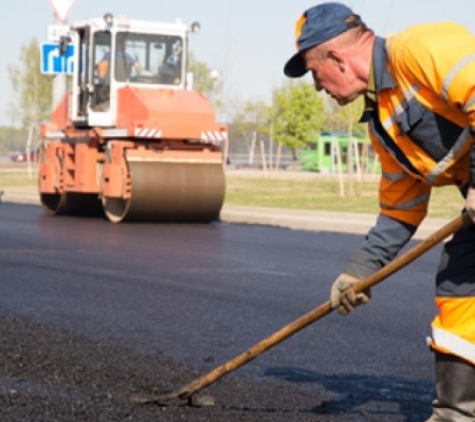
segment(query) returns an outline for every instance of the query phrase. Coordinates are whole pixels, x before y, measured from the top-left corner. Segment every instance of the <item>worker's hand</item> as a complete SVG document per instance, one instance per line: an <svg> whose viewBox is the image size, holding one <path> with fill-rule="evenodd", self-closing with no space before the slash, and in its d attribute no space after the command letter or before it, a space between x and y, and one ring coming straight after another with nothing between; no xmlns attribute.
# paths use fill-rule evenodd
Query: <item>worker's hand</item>
<svg viewBox="0 0 475 422"><path fill-rule="evenodd" d="M369 289L363 292L355 293L351 287L359 280L356 278L342 272L332 285L330 300L332 309L337 308L339 314L346 315L355 309L359 305L368 303L371 297L371 290Z"/></svg>
<svg viewBox="0 0 475 422"><path fill-rule="evenodd" d="M465 208L473 223L474 222L475 224L475 188L469 188L467 194L466 199Z"/></svg>

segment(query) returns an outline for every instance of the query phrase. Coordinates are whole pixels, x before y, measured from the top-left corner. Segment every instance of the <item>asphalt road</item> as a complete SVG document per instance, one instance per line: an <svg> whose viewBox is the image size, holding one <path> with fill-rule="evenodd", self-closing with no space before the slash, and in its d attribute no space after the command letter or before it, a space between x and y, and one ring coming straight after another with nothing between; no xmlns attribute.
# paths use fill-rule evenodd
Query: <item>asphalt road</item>
<svg viewBox="0 0 475 422"><path fill-rule="evenodd" d="M67 387L76 400L79 389L88 399L109 391L145 390L156 382L171 390L230 359L328 299L330 285L361 240L361 235L313 232L270 227L220 223L208 225L169 224L112 224L103 220L45 216L37 206L0 203L0 314L4 329L0 352L0 410L12 420L68 420L50 389ZM425 346L425 337L430 334L430 322L435 312L433 278L440 249L436 248L374 289L372 303L345 318L332 313L209 388L219 401L214 410L161 410L147 408L147 416L127 407L130 418L113 413L110 401L97 407L105 417L73 415L72 420L205 420L209 421L300 420L331 421L423 421L430 413L433 385L432 355ZM80 388L63 374L51 380L45 374L66 362L81 381ZM98 382L91 361L111 365L105 375ZM49 397L48 419L35 419L43 410L33 404ZM41 359L23 357L22 351L38 348ZM21 412L26 402L32 409L30 419ZM120 373L128 379L114 382ZM36 386L25 390L23 382ZM85 350L82 356L73 350ZM11 400L12 391L19 396Z"/></svg>

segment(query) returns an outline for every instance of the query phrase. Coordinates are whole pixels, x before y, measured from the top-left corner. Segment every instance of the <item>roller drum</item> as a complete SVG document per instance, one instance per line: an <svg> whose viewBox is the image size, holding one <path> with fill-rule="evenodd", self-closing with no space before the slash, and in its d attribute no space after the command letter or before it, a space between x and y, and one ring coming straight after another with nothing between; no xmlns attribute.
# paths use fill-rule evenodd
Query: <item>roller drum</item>
<svg viewBox="0 0 475 422"><path fill-rule="evenodd" d="M210 222L218 218L224 200L225 186L225 178L222 163L216 161L212 162L166 162L144 161L127 161L131 185L131 197L127 199L103 197L103 205L106 216L113 222L130 221L206 222Z"/></svg>

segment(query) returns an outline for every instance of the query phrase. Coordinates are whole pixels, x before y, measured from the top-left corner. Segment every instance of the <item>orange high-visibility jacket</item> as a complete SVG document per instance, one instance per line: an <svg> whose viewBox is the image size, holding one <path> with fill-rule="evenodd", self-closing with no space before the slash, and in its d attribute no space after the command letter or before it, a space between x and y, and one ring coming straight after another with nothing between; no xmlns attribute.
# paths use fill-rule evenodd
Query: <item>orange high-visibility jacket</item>
<svg viewBox="0 0 475 422"><path fill-rule="evenodd" d="M380 185L380 202L382 219L368 235L365 246L353 256L353 273L357 273L358 267L371 266L363 263L373 261L383 265L408 239L415 229L426 216L432 186L457 185L462 191L469 185L475 188L475 148L472 143L475 132L475 37L464 27L448 22L418 25L386 39L376 37L373 53L373 62L378 102L376 110L365 113L363 120L368 121L372 142L381 160L382 174ZM467 276L463 283L472 283L470 288L463 287L458 293L456 283L450 283L450 291L438 288L436 303L441 311L433 323L433 346L436 350L461 356L475 364L475 281L472 274ZM394 249L384 257L378 258L379 251L392 245ZM474 250L475 240L467 248ZM469 259L475 260L473 252ZM395 222L400 222L398 230Z"/></svg>
<svg viewBox="0 0 475 422"><path fill-rule="evenodd" d="M460 188L469 181L469 152L472 141L470 130L475 130L475 38L466 28L450 23L418 25L385 40L386 69L375 70L376 78L386 72L386 86L379 86L378 99L379 122L370 122L370 133L375 147L381 159L383 171L380 193L381 213L416 226L420 224L426 214L431 187L456 183Z"/></svg>
<svg viewBox="0 0 475 422"><path fill-rule="evenodd" d="M108 78L109 64L109 60L102 60L97 66L98 75L99 79L104 79Z"/></svg>

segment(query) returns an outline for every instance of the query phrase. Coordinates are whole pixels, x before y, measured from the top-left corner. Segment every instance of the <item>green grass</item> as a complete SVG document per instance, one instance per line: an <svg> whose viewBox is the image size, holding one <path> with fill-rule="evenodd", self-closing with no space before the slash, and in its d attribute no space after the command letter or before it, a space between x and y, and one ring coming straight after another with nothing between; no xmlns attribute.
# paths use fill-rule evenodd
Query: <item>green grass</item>
<svg viewBox="0 0 475 422"><path fill-rule="evenodd" d="M369 183L361 197L340 197L338 182L333 180L319 179L306 180L288 179L241 178L236 176L227 176L226 203L238 205L248 205L306 210L318 210L339 211L346 208L355 212L375 212L377 208L377 187L375 183Z"/></svg>
<svg viewBox="0 0 475 422"><path fill-rule="evenodd" d="M355 180L353 184L354 195L340 196L340 191L338 179L320 176L300 178L290 178L279 176L279 178L267 178L256 176L240 176L235 174L227 175L226 204L283 208L290 209L349 212L366 213L379 213L378 192L378 181L365 181L360 184ZM435 218L451 218L461 211L463 204L463 199L456 188L450 186L446 187L433 189L429 210L429 216ZM345 175L344 182L345 189L349 188L348 183Z"/></svg>
<svg viewBox="0 0 475 422"><path fill-rule="evenodd" d="M360 184L355 180L353 181L354 195L340 196L339 179L310 173L290 173L280 172L278 176L266 178L258 173L237 173L231 172L226 175L226 189L225 204L231 205L254 206L290 209L366 213L378 213L378 180L365 181ZM433 189L429 210L429 217L438 218L453 218L463 207L463 199L455 187L444 187ZM38 189L37 172L33 171L31 180L26 169L14 168L0 169L0 190L15 189ZM344 181L345 189L349 188L346 175Z"/></svg>
<svg viewBox="0 0 475 422"><path fill-rule="evenodd" d="M31 175L31 179L26 167L25 169L19 168L0 169L0 189L4 190L10 188L37 188L38 184L38 174L36 170L32 170Z"/></svg>

